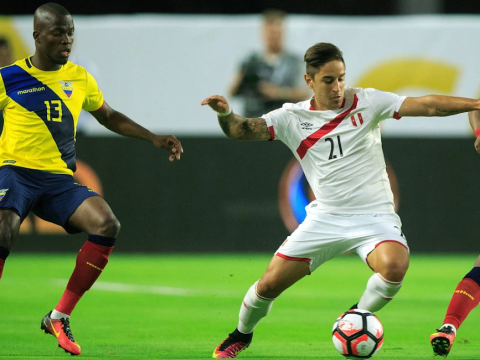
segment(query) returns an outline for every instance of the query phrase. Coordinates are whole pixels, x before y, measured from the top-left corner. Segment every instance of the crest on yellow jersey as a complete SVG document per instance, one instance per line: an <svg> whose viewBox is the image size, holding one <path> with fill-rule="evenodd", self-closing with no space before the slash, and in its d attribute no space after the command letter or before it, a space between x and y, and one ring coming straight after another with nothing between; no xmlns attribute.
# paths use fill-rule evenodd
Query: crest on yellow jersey
<svg viewBox="0 0 480 360"><path fill-rule="evenodd" d="M73 80L72 82L68 82L66 81L60 80L61 88L67 96L69 98L70 98L73 92Z"/></svg>

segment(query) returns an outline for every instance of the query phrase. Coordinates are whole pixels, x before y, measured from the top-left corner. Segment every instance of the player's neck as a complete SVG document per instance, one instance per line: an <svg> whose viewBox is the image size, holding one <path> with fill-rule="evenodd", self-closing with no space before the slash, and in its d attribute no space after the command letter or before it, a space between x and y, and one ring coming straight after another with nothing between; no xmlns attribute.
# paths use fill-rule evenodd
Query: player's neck
<svg viewBox="0 0 480 360"><path fill-rule="evenodd" d="M43 71L57 71L61 69L63 65L55 63L54 63L47 59L48 58L43 58L36 53L31 57L31 59L32 65L36 68Z"/></svg>

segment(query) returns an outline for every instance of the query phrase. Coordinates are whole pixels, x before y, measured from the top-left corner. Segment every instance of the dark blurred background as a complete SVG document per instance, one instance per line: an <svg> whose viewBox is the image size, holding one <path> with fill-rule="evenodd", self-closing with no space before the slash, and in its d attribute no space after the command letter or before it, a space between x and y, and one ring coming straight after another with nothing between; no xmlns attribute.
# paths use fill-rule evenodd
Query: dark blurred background
<svg viewBox="0 0 480 360"><path fill-rule="evenodd" d="M154 1L148 0L127 0L119 1L105 0L101 1L95 0L82 0L80 1L56 1L68 8L72 14L82 14L86 15L99 14L161 13L198 14L245 14L258 13L270 8L280 9L293 14L332 15L360 16L367 15L422 14L428 13L449 14L480 14L480 2L475 0L361 0L309 1L274 0L262 0L241 2L233 1L227 2L223 1L171 0ZM10 15L31 14L34 9L47 1L2 1L0 8L0 15Z"/></svg>

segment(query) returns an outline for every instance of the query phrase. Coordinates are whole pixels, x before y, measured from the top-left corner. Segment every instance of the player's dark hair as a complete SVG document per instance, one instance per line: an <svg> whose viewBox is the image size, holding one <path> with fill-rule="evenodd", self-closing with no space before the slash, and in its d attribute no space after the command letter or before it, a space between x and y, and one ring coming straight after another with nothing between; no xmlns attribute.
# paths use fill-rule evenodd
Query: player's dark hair
<svg viewBox="0 0 480 360"><path fill-rule="evenodd" d="M318 73L320 68L329 62L337 60L345 64L342 51L336 46L330 43L317 43L309 48L306 52L304 58L306 65L306 73L313 79L316 73Z"/></svg>

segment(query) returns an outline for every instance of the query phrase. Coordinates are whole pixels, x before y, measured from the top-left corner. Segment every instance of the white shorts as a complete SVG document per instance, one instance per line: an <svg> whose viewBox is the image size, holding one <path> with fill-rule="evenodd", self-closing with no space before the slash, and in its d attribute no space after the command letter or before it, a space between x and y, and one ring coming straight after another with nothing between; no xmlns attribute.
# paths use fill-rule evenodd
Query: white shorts
<svg viewBox="0 0 480 360"><path fill-rule="evenodd" d="M356 252L368 266L367 255L381 243L390 241L397 242L409 249L404 235L401 229L402 225L398 214L380 214L346 215L307 213L306 219L285 241L279 248L275 254L280 257L290 260L305 261L309 263L311 273L323 263L345 252L350 251Z"/></svg>

